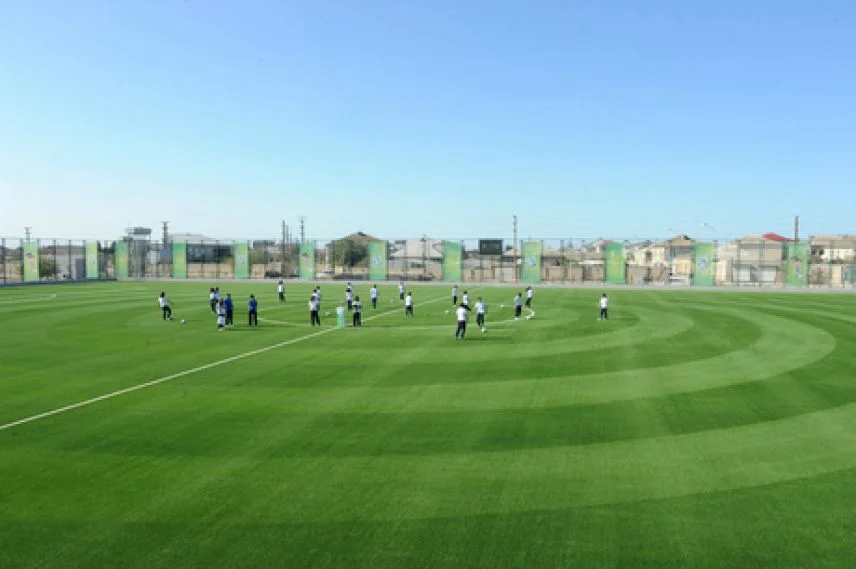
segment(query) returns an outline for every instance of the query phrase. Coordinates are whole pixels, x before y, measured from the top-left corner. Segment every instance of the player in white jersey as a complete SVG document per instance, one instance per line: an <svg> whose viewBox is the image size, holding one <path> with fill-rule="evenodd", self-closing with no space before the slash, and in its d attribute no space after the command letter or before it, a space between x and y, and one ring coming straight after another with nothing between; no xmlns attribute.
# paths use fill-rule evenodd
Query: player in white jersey
<svg viewBox="0 0 856 569"><path fill-rule="evenodd" d="M599 320L608 320L608 298L606 293L603 293L601 298L599 300L599 305L600 309L599 316Z"/></svg>
<svg viewBox="0 0 856 569"><path fill-rule="evenodd" d="M405 317L413 317L414 313L413 312L413 302L412 293L407 292L405 299Z"/></svg>
<svg viewBox="0 0 856 569"><path fill-rule="evenodd" d="M353 327L362 327L361 313L362 315L362 304L359 296L356 296L353 303L353 310L352 323Z"/></svg>
<svg viewBox="0 0 856 569"><path fill-rule="evenodd" d="M456 315L457 325L455 335L456 339L460 339L463 340L466 332L466 329L468 313L467 308L462 304L456 309Z"/></svg>
<svg viewBox="0 0 856 569"><path fill-rule="evenodd" d="M353 294L352 290L348 287L345 294L346 298L347 310L350 311L353 309Z"/></svg>
<svg viewBox="0 0 856 569"><path fill-rule="evenodd" d="M458 304L458 287L459 286L455 285L452 288L452 302L453 306L457 306Z"/></svg>
<svg viewBox="0 0 856 569"><path fill-rule="evenodd" d="M167 298L165 292L161 292L158 298L159 305L162 311L163 320L172 320L172 312Z"/></svg>
<svg viewBox="0 0 856 569"><path fill-rule="evenodd" d="M218 331L223 331L226 321L226 309L223 301L222 300L218 302L217 317L218 315L217 322L217 327Z"/></svg>
<svg viewBox="0 0 856 569"><path fill-rule="evenodd" d="M214 287L211 287L209 293L209 304L211 312L217 314L217 301Z"/></svg>
<svg viewBox="0 0 856 569"><path fill-rule="evenodd" d="M462 297L462 304L466 310L470 310L469 300L469 296L467 291L465 290Z"/></svg>
<svg viewBox="0 0 856 569"><path fill-rule="evenodd" d="M526 307L531 309L531 305L532 299L534 295L534 291L533 287L529 286L528 286L526 290L527 296L525 304Z"/></svg>
<svg viewBox="0 0 856 569"><path fill-rule="evenodd" d="M515 320L519 320L522 312L522 295L519 291L514 299Z"/></svg>
<svg viewBox="0 0 856 569"><path fill-rule="evenodd" d="M377 286L373 284L370 290L370 296L371 300L372 308L375 309L377 308L378 292Z"/></svg>
<svg viewBox="0 0 856 569"><path fill-rule="evenodd" d="M405 300L405 287L403 281L400 281L399 286L398 284L400 300Z"/></svg>
<svg viewBox="0 0 856 569"><path fill-rule="evenodd" d="M319 311L320 313L320 304L317 295L313 294L310 299L308 304L310 313L310 321L312 326L318 325L319 326L321 325Z"/></svg>
<svg viewBox="0 0 856 569"><path fill-rule="evenodd" d="M277 286L277 290L279 299L280 302L284 302L286 301L285 294L285 284L283 280L280 280Z"/></svg>
<svg viewBox="0 0 856 569"><path fill-rule="evenodd" d="M486 309L485 304L482 298L479 296L475 305L476 317L476 322L477 326L482 332L486 331L485 323L485 319Z"/></svg>

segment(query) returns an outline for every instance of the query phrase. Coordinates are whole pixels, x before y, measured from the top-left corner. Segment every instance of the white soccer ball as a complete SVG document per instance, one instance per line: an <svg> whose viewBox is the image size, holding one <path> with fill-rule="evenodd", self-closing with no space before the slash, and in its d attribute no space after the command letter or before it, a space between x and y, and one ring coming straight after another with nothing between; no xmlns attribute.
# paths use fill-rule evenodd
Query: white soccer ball
<svg viewBox="0 0 856 569"><path fill-rule="evenodd" d="M483 327L482 326L481 331L483 334L486 333L486 329L487 328Z"/></svg>
<svg viewBox="0 0 856 569"><path fill-rule="evenodd" d="M187 322L187 320L185 319L183 319L179 322L182 324L186 324Z"/></svg>
<svg viewBox="0 0 856 569"><path fill-rule="evenodd" d="M445 314L447 314L447 316L450 312L451 311L447 309L446 311L445 309Z"/></svg>
<svg viewBox="0 0 856 569"><path fill-rule="evenodd" d="M505 306L506 305L502 304L501 303L500 308L505 308Z"/></svg>

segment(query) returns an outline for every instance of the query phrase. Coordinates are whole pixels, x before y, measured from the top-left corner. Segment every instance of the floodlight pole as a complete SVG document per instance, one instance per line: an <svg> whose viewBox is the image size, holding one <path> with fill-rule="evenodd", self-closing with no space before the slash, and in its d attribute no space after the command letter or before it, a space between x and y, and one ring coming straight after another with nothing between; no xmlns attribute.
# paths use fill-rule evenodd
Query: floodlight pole
<svg viewBox="0 0 856 569"><path fill-rule="evenodd" d="M518 257L518 253L517 249L518 245L518 222L517 215L513 215L513 263L514 279L515 283L520 281L519 280Z"/></svg>
<svg viewBox="0 0 856 569"><path fill-rule="evenodd" d="M285 264L286 254L286 247L287 227L284 218L281 222L281 229L282 237L281 241L280 276L285 278L286 274Z"/></svg>
<svg viewBox="0 0 856 569"><path fill-rule="evenodd" d="M423 234L422 243L422 256L423 280L427 280L427 247L428 239L426 234Z"/></svg>

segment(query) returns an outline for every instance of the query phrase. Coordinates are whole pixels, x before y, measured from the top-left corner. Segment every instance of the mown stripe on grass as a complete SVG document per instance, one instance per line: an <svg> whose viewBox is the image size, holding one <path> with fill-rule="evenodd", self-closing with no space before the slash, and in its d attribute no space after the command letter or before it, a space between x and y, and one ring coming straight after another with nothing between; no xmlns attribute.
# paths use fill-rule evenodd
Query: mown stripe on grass
<svg viewBox="0 0 856 569"><path fill-rule="evenodd" d="M395 385L302 387L291 384L273 388L261 377L256 385L250 380L245 385L261 394L278 395L282 412L301 413L396 413L405 408L410 412L437 412L556 407L630 400L709 390L772 378L820 360L829 355L835 348L835 337L827 331L802 323L773 316L759 315L755 322L762 327L762 336L752 345L709 358L644 369L626 369L602 373L554 375L545 377L515 376L509 379L428 383L416 380L409 385ZM543 356L556 356L546 351Z"/></svg>
<svg viewBox="0 0 856 569"><path fill-rule="evenodd" d="M230 503L230 519L237 524L251 519L321 521L408 519L551 510L671 498L760 486L856 468L856 403L838 408L767 423L674 436L584 446L430 455L271 457L264 453L274 439L263 439L255 456L232 457L230 476L211 478L204 483L183 488L184 499ZM136 476L151 476L155 471L197 473L222 466L222 457L159 456L146 461L147 467L122 482L133 488ZM74 465L80 478L104 476L103 461L125 464L121 456L100 455L95 461L89 451L65 452L55 460ZM24 450L3 452L7 459L21 466L43 458ZM4 506L8 512L17 508L12 499L38 500L38 496L21 493L11 497ZM61 509L67 497L51 494L51 509Z"/></svg>
<svg viewBox="0 0 856 569"><path fill-rule="evenodd" d="M156 379L57 408L9 422L4 424L0 424L0 431L16 427L110 399L118 397L167 382L249 357L287 346L325 334L335 331L338 328L328 328L299 337L287 340L225 358ZM395 313L397 311L388 311L365 319L377 318ZM439 301L441 297L421 302L427 304Z"/></svg>

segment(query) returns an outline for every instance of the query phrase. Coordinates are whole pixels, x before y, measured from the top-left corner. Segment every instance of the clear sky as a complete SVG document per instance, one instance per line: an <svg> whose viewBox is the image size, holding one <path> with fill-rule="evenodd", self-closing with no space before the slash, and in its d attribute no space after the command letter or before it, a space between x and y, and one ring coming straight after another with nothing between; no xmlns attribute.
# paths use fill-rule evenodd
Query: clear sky
<svg viewBox="0 0 856 569"><path fill-rule="evenodd" d="M158 234L161 220L169 220L172 231L241 238L276 238L282 218L296 231L299 215L305 215L308 238L333 238L358 230L390 239L428 235L435 238L510 237L512 214L519 216L520 237L663 237L675 232L710 239L792 230L793 215L800 214L803 234L856 233L856 3L852 0L602 0L590 1L414 0L268 1L206 0L0 0L0 235L20 236L28 225L36 236L117 238L128 225L150 226Z"/></svg>

